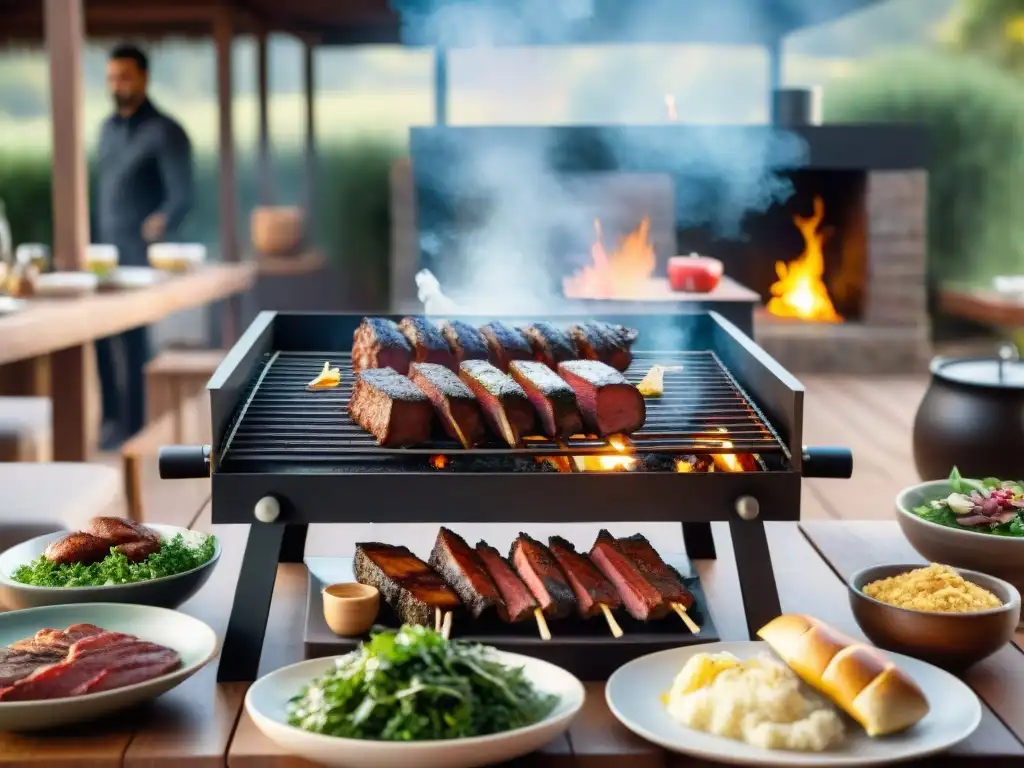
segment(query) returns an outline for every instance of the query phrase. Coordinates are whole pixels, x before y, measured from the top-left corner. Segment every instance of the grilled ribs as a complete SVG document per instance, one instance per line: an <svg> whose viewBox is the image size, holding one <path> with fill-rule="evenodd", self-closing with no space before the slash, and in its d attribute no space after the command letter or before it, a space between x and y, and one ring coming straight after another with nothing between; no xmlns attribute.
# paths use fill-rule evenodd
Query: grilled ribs
<svg viewBox="0 0 1024 768"><path fill-rule="evenodd" d="M636 337L636 332L621 326L614 326L603 322L592 321L573 326L569 330L579 358L603 362L620 371L626 371L632 360L631 346Z"/></svg>
<svg viewBox="0 0 1024 768"><path fill-rule="evenodd" d="M524 390L528 399L536 411L545 434L553 438L567 438L582 431L583 427L573 389L544 363L536 361L511 361L509 368L509 374Z"/></svg>
<svg viewBox="0 0 1024 768"><path fill-rule="evenodd" d="M648 581L636 562L629 556L619 542L606 530L601 530L590 552L590 559L604 575L615 587L630 615L639 620L644 621L663 618L670 609L669 603L652 583Z"/></svg>
<svg viewBox="0 0 1024 768"><path fill-rule="evenodd" d="M353 370L358 373L363 370L381 368L391 368L401 374L407 373L409 365L412 360L413 351L409 342L398 326L391 320L383 318L366 317L353 334L352 360Z"/></svg>
<svg viewBox="0 0 1024 768"><path fill-rule="evenodd" d="M428 396L447 434L466 448L479 444L486 435L479 403L468 387L449 369L441 365L430 363L413 363L410 367L409 380Z"/></svg>
<svg viewBox="0 0 1024 768"><path fill-rule="evenodd" d="M523 435L531 431L535 423L535 412L524 390L511 378L486 361L478 360L467 360L460 365L460 377L477 398L486 421L494 431L512 447L520 446Z"/></svg>
<svg viewBox="0 0 1024 768"><path fill-rule="evenodd" d="M542 321L521 329L531 346L535 359L544 363L552 369L556 369L559 363L569 360L574 360L577 356L572 340L568 334L551 323Z"/></svg>
<svg viewBox="0 0 1024 768"><path fill-rule="evenodd" d="M538 606L536 599L508 561L497 550L481 540L476 546L476 551L485 568L501 595L502 602L497 604L498 613L502 620L511 623L517 623L530 617Z"/></svg>
<svg viewBox="0 0 1024 768"><path fill-rule="evenodd" d="M529 360L533 358L532 348L526 336L518 329L496 320L483 326L479 330L489 347L494 365L503 371L507 371L509 362L513 360Z"/></svg>
<svg viewBox="0 0 1024 768"><path fill-rule="evenodd" d="M646 418L645 400L637 388L628 381L623 374L605 363L589 360L578 360L561 363L558 368L558 373L574 390L585 428L597 434L603 436L621 433L627 434L635 432L643 426Z"/></svg>
<svg viewBox="0 0 1024 768"><path fill-rule="evenodd" d="M457 595L429 565L418 558L406 547L371 542L357 544L354 562L355 577L358 582L375 587L403 623L433 627L436 608L444 612L456 610L461 604Z"/></svg>
<svg viewBox="0 0 1024 768"><path fill-rule="evenodd" d="M571 613L575 603L573 591L565 575L549 549L542 543L521 532L512 545L509 558L513 564L519 576L528 587L545 615L554 619L565 618Z"/></svg>
<svg viewBox="0 0 1024 768"><path fill-rule="evenodd" d="M474 359L487 360L492 363L496 362L484 337L478 329L462 321L455 320L451 321L443 321L441 325L441 334L447 342L458 363L467 360Z"/></svg>
<svg viewBox="0 0 1024 768"><path fill-rule="evenodd" d="M612 584L590 560L586 554L577 552L572 544L562 537L553 536L549 537L549 550L566 575L575 596L579 614L586 619L602 613L602 604L613 610L622 607L622 600Z"/></svg>
<svg viewBox="0 0 1024 768"><path fill-rule="evenodd" d="M504 607L504 602L498 589L477 553L462 537L445 527L441 527L436 538L428 563L455 592L471 615L478 617L490 608L497 607L500 612Z"/></svg>
<svg viewBox="0 0 1024 768"><path fill-rule="evenodd" d="M411 345L413 352L412 361L432 363L441 365L452 370L457 370L457 363L454 355L448 343L437 328L428 319L421 317L405 317L399 324L399 328Z"/></svg>
<svg viewBox="0 0 1024 768"><path fill-rule="evenodd" d="M632 559L643 576L661 595L667 603L679 603L688 610L695 602L694 597L683 584L678 573L667 564L649 542L641 533L617 539L618 545L625 554Z"/></svg>
<svg viewBox="0 0 1024 768"><path fill-rule="evenodd" d="M363 370L357 375L348 409L353 420L374 437L379 445L387 447L400 447L427 443L430 439L433 416L433 407L428 397L407 378L390 368Z"/></svg>

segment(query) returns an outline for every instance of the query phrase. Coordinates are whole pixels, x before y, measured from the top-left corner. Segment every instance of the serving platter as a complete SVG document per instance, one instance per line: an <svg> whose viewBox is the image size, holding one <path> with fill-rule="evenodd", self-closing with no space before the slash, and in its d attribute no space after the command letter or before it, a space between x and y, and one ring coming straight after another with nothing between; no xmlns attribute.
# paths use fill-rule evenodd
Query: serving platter
<svg viewBox="0 0 1024 768"><path fill-rule="evenodd" d="M689 612L700 628L699 634L692 634L674 613L663 619L644 623L632 619L623 611L616 612L616 617L623 631L622 638L614 638L602 617L585 620L574 617L549 621L552 639L546 642L540 638L536 624L530 621L509 625L494 617L475 619L463 614L454 618L451 637L483 643L507 652L527 654L559 666L584 680L604 680L620 666L642 655L680 646L699 646L719 640L700 581L685 555L662 553L664 560L679 572L687 589L693 594L696 602ZM355 581L352 558L307 557L308 589L304 636L306 658L315 658L352 651L363 638L339 637L330 630L323 615L321 591L328 584ZM377 624L396 629L401 624L388 606L383 602Z"/></svg>
<svg viewBox="0 0 1024 768"><path fill-rule="evenodd" d="M734 764L767 766L859 766L880 765L920 758L946 750L971 735L981 722L982 710L978 698L967 685L949 673L911 657L887 652L887 656L918 684L930 704L930 712L913 727L902 733L880 738L871 738L855 723L844 715L847 731L846 741L836 749L819 753L766 749L688 728L671 718L661 697L671 688L673 680L691 656L698 652L717 653L727 652L744 659L771 652L766 642L721 642L697 648L677 648L639 658L616 671L607 682L606 699L612 714L626 727L639 736L666 749L704 759Z"/></svg>

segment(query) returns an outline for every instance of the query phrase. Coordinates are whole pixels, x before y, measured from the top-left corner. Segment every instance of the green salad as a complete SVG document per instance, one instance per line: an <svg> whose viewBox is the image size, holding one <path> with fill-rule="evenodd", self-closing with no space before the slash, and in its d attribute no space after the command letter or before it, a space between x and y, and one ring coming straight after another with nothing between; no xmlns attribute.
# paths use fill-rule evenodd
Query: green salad
<svg viewBox="0 0 1024 768"><path fill-rule="evenodd" d="M101 561L87 565L78 563L56 565L42 556L17 568L11 576L11 580L29 585L45 587L91 587L133 583L180 574L209 562L215 554L216 538L209 534L198 540L187 540L180 532L170 539L164 540L159 551L136 563L131 562L123 555L113 550Z"/></svg>
<svg viewBox="0 0 1024 768"><path fill-rule="evenodd" d="M913 512L923 519L940 525L994 535L1018 537L1024 536L1024 483L1017 481L1002 481L996 478L977 480L962 477L955 466L948 478L953 492L948 496L915 508Z"/></svg>
<svg viewBox="0 0 1024 768"><path fill-rule="evenodd" d="M558 697L536 691L519 668L511 668L494 661L487 646L443 639L441 634L425 627L407 625L398 630L378 631L355 651L338 660L336 668L306 686L288 705L289 724L305 730L337 737L390 741L416 741L464 738L507 731L537 723L554 710Z"/></svg>

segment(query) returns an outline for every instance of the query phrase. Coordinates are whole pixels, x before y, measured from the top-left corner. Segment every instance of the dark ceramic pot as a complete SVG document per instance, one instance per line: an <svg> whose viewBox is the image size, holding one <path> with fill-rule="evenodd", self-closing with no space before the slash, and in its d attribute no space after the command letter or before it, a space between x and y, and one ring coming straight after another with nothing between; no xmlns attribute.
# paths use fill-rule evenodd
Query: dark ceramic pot
<svg viewBox="0 0 1024 768"><path fill-rule="evenodd" d="M931 382L917 411L913 432L913 451L916 468L923 481L947 478L954 465L963 476L979 478L1024 479L1024 361L1002 358L935 358L931 364Z"/></svg>

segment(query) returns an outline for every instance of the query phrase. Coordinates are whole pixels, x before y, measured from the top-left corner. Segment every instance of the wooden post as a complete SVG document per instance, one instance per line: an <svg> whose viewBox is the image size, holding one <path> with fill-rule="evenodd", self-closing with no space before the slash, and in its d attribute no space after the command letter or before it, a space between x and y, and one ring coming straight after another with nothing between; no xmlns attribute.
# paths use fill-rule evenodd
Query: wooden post
<svg viewBox="0 0 1024 768"><path fill-rule="evenodd" d="M233 125L233 86L232 53L234 33L234 20L231 8L224 6L218 6L213 27L217 67L218 110L220 247L222 262L236 262L240 259L237 211L237 188ZM227 301L221 316L221 344L231 345L238 336L241 310L237 297Z"/></svg>
<svg viewBox="0 0 1024 768"><path fill-rule="evenodd" d="M313 224L316 195L316 170L315 165L316 143L315 116L315 43L307 39L303 43L303 68L305 95L305 208L307 237L311 240L313 233Z"/></svg>
<svg viewBox="0 0 1024 768"><path fill-rule="evenodd" d="M268 54L267 35L265 30L260 30L256 37L257 76L258 92L258 149L260 202L266 205L273 203L273 177L269 129L268 78Z"/></svg>
<svg viewBox="0 0 1024 768"><path fill-rule="evenodd" d="M52 156L53 260L56 268L62 270L79 270L84 268L89 239L88 184L83 131L83 71L84 25L83 0L45 0L45 35L50 64Z"/></svg>

